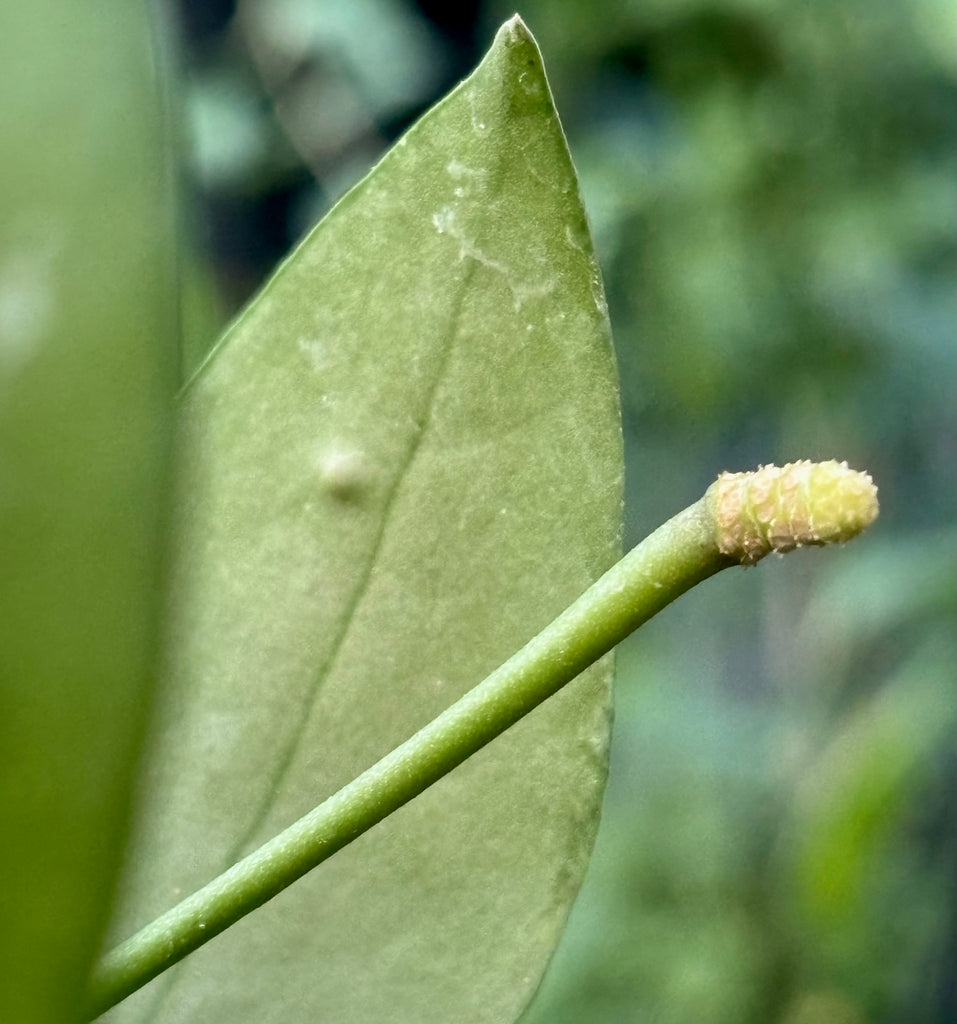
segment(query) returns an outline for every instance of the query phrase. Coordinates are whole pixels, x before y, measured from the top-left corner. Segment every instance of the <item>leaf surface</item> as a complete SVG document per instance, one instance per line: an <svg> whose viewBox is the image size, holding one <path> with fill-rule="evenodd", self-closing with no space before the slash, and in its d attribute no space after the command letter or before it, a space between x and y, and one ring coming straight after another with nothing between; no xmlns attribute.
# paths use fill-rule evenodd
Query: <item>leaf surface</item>
<svg viewBox="0 0 957 1024"><path fill-rule="evenodd" d="M117 938L144 923L298 817L413 733L513 653L613 562L619 553L622 463L616 376L603 293L573 170L534 41L518 18L511 20L478 70L419 122L294 252L200 370L184 397L179 530L169 668L171 693L148 776L150 797ZM606 769L611 665L605 660L441 782L110 1014L121 1021L327 1022L335 1024L512 1021L533 993L579 885L595 832Z"/></svg>
<svg viewBox="0 0 957 1024"><path fill-rule="evenodd" d="M42 0L34 4L0 4L0 595L0 1020L12 1024L55 1024L79 1019L83 986L105 924L126 823L132 779L155 662L163 492L166 486L177 341L171 198L148 20L143 5L127 0L91 4Z"/></svg>

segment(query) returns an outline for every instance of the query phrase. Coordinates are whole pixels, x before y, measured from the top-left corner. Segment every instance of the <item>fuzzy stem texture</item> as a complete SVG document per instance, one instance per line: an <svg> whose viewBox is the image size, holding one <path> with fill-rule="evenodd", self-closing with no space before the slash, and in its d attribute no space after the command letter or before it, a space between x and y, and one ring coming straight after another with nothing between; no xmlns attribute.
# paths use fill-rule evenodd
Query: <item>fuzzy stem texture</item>
<svg viewBox="0 0 957 1024"><path fill-rule="evenodd" d="M99 1015L268 900L431 785L528 713L682 593L725 567L753 563L770 551L849 539L877 517L876 491L869 477L836 463L798 463L783 467L765 467L751 474L723 474L699 501L664 524L617 563L562 614L515 655L423 729L287 829L105 955L91 975L88 1004L89 1016Z"/></svg>

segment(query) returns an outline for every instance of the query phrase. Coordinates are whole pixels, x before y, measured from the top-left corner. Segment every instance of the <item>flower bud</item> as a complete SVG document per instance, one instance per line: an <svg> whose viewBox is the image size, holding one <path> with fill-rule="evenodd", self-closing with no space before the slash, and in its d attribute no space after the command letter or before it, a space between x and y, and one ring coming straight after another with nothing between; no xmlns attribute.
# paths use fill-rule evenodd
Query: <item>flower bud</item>
<svg viewBox="0 0 957 1024"><path fill-rule="evenodd" d="M801 461L780 466L768 465L751 472L721 474L707 492L715 524L717 544L721 552L746 565L754 564L770 552L785 552L804 545L818 545L849 540L871 524L878 515L877 489L869 475L832 460L820 463Z"/></svg>

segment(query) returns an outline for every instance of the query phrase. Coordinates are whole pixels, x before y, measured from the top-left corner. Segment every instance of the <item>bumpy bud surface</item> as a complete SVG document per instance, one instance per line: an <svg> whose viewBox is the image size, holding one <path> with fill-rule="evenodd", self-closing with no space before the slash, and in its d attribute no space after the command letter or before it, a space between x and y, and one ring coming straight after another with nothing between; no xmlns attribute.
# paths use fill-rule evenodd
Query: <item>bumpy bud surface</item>
<svg viewBox="0 0 957 1024"><path fill-rule="evenodd" d="M845 462L830 461L819 463L800 461L780 467L769 465L752 472L722 473L708 491L715 524L719 551L745 564L753 564L772 551L783 552L802 546L846 541L859 533L874 521L879 511L876 487L868 474L850 469Z"/></svg>

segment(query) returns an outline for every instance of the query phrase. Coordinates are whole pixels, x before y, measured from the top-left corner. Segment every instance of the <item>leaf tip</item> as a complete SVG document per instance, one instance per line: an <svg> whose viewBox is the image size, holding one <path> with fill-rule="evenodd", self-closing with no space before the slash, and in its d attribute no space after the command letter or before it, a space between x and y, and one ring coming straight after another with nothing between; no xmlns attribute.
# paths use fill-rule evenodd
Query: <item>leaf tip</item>
<svg viewBox="0 0 957 1024"><path fill-rule="evenodd" d="M506 35L512 39L522 39L531 40L531 34L526 24L520 14L516 13L504 23L499 30L499 35Z"/></svg>
<svg viewBox="0 0 957 1024"><path fill-rule="evenodd" d="M503 23L496 34L492 50L502 46L511 48L531 46L537 53L538 47L533 35L525 22L520 15L517 13Z"/></svg>

